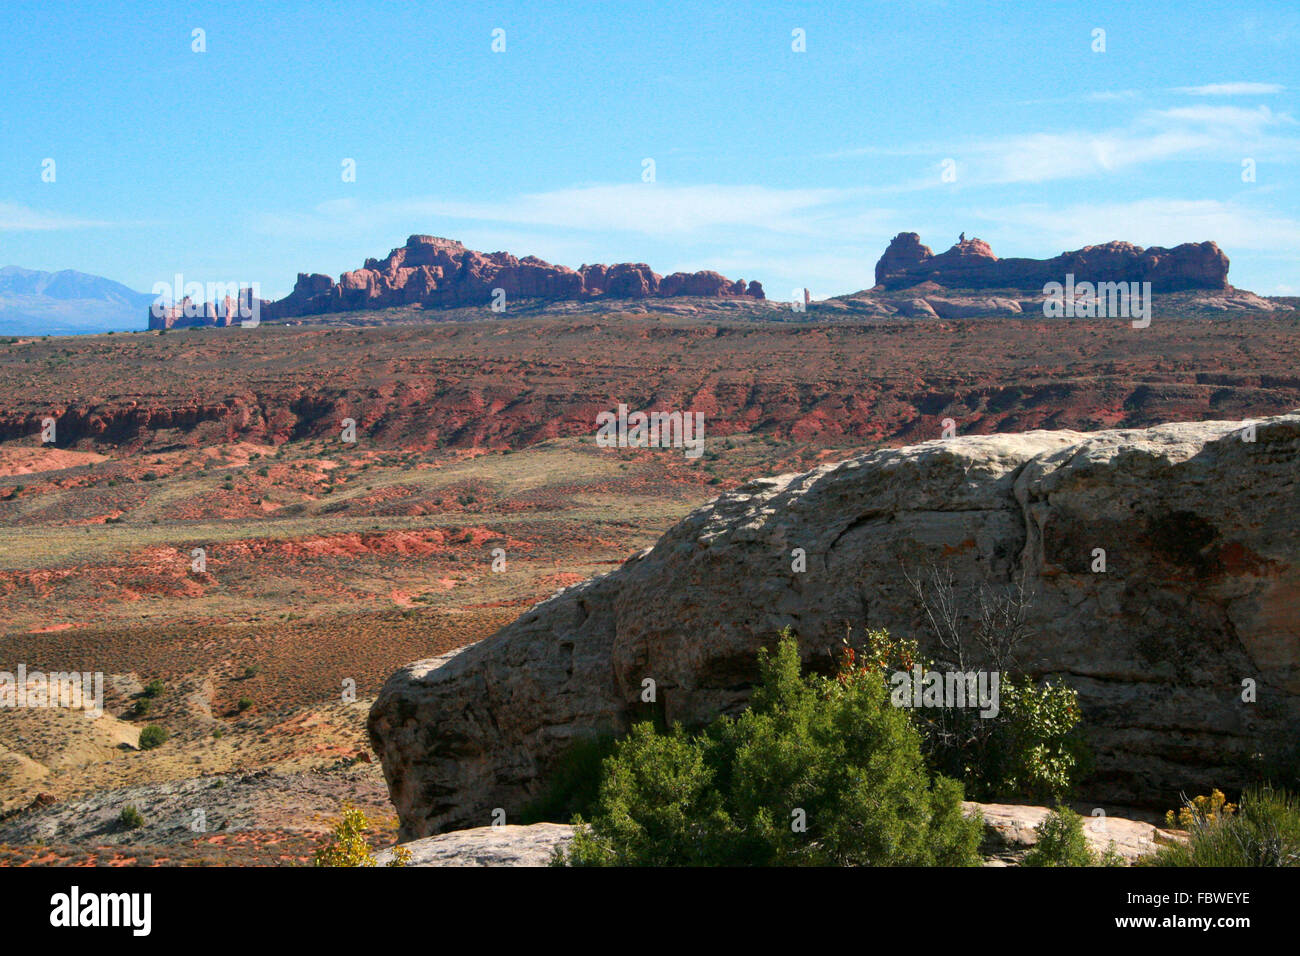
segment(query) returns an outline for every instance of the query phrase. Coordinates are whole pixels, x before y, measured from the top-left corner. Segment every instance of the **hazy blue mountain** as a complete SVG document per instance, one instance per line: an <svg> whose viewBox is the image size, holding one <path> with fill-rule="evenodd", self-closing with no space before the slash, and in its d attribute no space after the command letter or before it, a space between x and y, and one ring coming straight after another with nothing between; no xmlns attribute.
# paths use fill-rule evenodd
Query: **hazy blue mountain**
<svg viewBox="0 0 1300 956"><path fill-rule="evenodd" d="M0 335L70 334L143 329L147 323L148 309L153 300L153 295L137 292L112 280L71 270L47 272L8 266L0 268Z"/></svg>

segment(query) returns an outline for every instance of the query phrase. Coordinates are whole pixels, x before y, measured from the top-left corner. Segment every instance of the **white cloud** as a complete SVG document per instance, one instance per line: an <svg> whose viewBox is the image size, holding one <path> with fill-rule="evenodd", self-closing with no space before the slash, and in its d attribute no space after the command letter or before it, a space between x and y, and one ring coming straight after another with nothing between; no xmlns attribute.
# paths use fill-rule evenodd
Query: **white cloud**
<svg viewBox="0 0 1300 956"><path fill-rule="evenodd" d="M375 203L347 199L325 202L302 214L254 214L251 228L299 247L306 241L346 239L350 246L366 250L340 268L359 268L362 256L396 245L410 232L428 232L459 239L471 248L533 255L572 267L593 262L645 261L660 273L714 269L733 278L760 279L781 299L793 288L807 286L821 296L869 287L876 258L901 218L898 211L866 200L874 193L866 189L787 189L758 186L636 184L586 185L492 201L453 200L430 197Z"/></svg>
<svg viewBox="0 0 1300 956"><path fill-rule="evenodd" d="M1211 131L1221 132L1228 131L1243 134L1257 134L1272 126L1296 126L1295 118L1285 113L1276 113L1262 105L1253 109L1230 106L1195 105L1154 111L1148 115L1148 122L1163 121L1200 125Z"/></svg>
<svg viewBox="0 0 1300 956"><path fill-rule="evenodd" d="M647 236L695 238L714 230L743 229L810 236L843 231L844 205L865 191L845 189L787 189L740 185L683 186L638 183L578 186L495 201L468 201L426 197L364 205L352 199L324 202L306 214L258 214L252 226L262 233L318 238L326 233L347 233L393 226L400 231L420 222L446 221L507 224L516 227L638 234Z"/></svg>
<svg viewBox="0 0 1300 956"><path fill-rule="evenodd" d="M1097 91L1089 93L1084 96L1084 100L1090 102L1114 102L1131 100L1135 98L1139 95L1138 91L1130 89L1125 90Z"/></svg>
<svg viewBox="0 0 1300 956"><path fill-rule="evenodd" d="M1224 96L1269 95L1284 92L1287 88L1281 84L1256 82L1229 82L1189 87L1176 88L1175 92L1191 95L1208 96Z"/></svg>
<svg viewBox="0 0 1300 956"><path fill-rule="evenodd" d="M797 232L829 205L846 198L843 190L817 189L775 189L758 186L678 186L638 183L586 186L528 195L498 203L442 201L438 200L414 204L429 215L564 228L634 232L652 235L691 235L705 229L732 226Z"/></svg>
<svg viewBox="0 0 1300 956"><path fill-rule="evenodd" d="M1111 203L1079 203L1057 206L1030 204L973 210L973 215L990 224L981 230L999 255L1012 255L1004 250L1010 242L1038 257L1116 239L1127 241L1143 246L1171 246L1190 241L1215 241L1231 257L1236 250L1268 251L1300 245L1300 221L1234 201L1171 199L1163 198Z"/></svg>
<svg viewBox="0 0 1300 956"><path fill-rule="evenodd" d="M1033 183L1100 175L1164 161L1202 159L1239 159L1243 149L1266 151L1275 159L1300 154L1300 139L1276 135L1277 128L1295 126L1295 119L1262 106L1255 109L1202 105L1146 112L1129 126L1100 130L1077 129L1016 135L949 148L947 154L956 158L960 182L966 185Z"/></svg>
<svg viewBox="0 0 1300 956"><path fill-rule="evenodd" d="M1077 128L1014 134L981 140L848 149L822 156L827 160L866 156L929 157L935 172L923 182L876 189L876 194L942 186L937 165L942 157L955 159L958 184L963 187L1044 182L1100 176L1159 162L1193 160L1239 162L1242 156L1267 154L1274 163L1300 156L1300 137L1283 134L1298 124L1291 115L1267 108L1201 104L1143 112L1127 125L1099 129Z"/></svg>
<svg viewBox="0 0 1300 956"><path fill-rule="evenodd" d="M115 223L75 218L55 213L44 212L14 204L0 202L0 231L49 231L73 229L110 227Z"/></svg>

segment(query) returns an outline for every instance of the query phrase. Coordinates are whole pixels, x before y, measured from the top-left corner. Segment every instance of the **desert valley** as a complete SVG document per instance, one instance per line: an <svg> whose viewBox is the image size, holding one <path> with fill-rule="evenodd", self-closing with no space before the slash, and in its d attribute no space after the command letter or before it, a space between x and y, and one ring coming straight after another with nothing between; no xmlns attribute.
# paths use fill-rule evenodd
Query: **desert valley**
<svg viewBox="0 0 1300 956"><path fill-rule="evenodd" d="M0 726L0 850L9 863L304 863L347 805L367 810L375 847L393 842L398 825L376 748L399 795L410 754L394 757L383 705L366 721L386 679L409 663L455 652L529 616L643 553L697 508L768 479L905 446L979 456L972 436L1042 436L1061 443L1177 422L1263 422L1260 449L1293 448L1300 405L1300 320L1293 300L1263 298L1231 288L1223 271L1206 275L1200 253L1159 293L1149 328L1111 317L1046 318L1040 294L972 279L971 260L998 261L968 239L954 247L960 279L935 268L900 282L899 238L879 261L874 288L832 300L778 303L713 283L711 295L529 297L495 313L486 284L479 305L409 302L367 310L354 301L310 316L273 304L255 327L202 322L128 334L10 338L0 349L0 594L5 622L3 670L104 672L105 716L93 721L60 707L13 711ZM1159 772L1134 766L1133 730L1105 731L1109 718L1161 688L1119 671L1103 679L1129 693L1084 699L1084 722L1100 721L1101 767L1085 796L1124 818L1147 843L1182 786L1231 784L1235 770L1207 763L1189 727L1185 755ZM701 412L708 429L699 458L672 448L604 447L594 439L599 414L619 406ZM1011 577L1025 542L991 546L978 529L936 526L910 543L949 557L976 548L973 573ZM745 602L766 610L744 639L841 598L784 598L753 569L700 581L736 581ZM1295 585L1287 555L1216 543L1220 571L1239 587ZM680 571L636 598L681 639L709 645L718 622L679 623ZM537 744L535 777L510 799L509 824L538 822L550 744ZM1081 277L1091 256L1118 278L1145 277L1139 249L1116 272L1112 246L1075 253ZM1284 649L1273 681L1284 724L1297 696ZM861 622L921 634L916 608L899 607ZM1129 548L1188 531L1158 523L1185 512L1167 503ZM1130 612L1132 584L1104 604L1112 625ZM1264 627L1294 626L1294 590ZM752 679L752 661L735 660L726 683ZM857 561L896 577L872 545ZM139 747L146 726L165 728L162 746ZM699 720L732 702L683 705ZM435 833L411 816L402 827L406 838ZM138 808L145 825L121 826L125 806ZM1033 828L1008 808L1004 832ZM477 813L453 815L453 829L475 824ZM1294 490L1294 458L1280 466ZM820 642L840 639L819 623Z"/></svg>

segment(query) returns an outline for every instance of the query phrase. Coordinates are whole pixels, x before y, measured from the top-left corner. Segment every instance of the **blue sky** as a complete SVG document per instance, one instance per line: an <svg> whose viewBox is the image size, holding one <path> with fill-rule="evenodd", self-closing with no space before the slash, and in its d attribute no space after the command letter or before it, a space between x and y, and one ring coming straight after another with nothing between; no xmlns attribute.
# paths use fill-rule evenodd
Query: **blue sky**
<svg viewBox="0 0 1300 956"><path fill-rule="evenodd" d="M773 298L807 285L818 298L869 287L876 260L893 233L911 229L939 252L962 232L988 240L1000 256L1044 256L1114 238L1151 246L1214 239L1228 252L1233 284L1265 293L1300 294L1299 7L1293 3L917 3L824 0L814 4L466 3L62 4L6 1L0 16L0 264L100 273L144 292L180 271L188 280L258 282L265 297L286 295L299 271L340 274L420 233L449 236L480 250L532 254L573 267L589 262L644 261L661 273L708 268L764 283ZM491 52L493 29L505 29L506 52ZM794 29L806 31L806 53L791 50ZM343 182L343 160L356 160L356 182ZM1242 182L1243 159L1255 160L1255 182ZM205 31L206 53L191 50L195 28ZM645 158L655 161L655 183L641 181ZM55 182L41 181L45 159L55 160ZM1105 29L1105 53L1092 50L1096 28Z"/></svg>

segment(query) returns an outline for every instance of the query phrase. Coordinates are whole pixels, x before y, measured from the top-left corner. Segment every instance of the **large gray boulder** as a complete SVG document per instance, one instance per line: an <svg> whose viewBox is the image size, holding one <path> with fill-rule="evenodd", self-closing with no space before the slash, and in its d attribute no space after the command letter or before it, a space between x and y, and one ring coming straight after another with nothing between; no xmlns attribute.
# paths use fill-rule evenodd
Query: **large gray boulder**
<svg viewBox="0 0 1300 956"><path fill-rule="evenodd" d="M932 565L951 570L959 583L1027 581L1034 594L1022 660L1034 674L1055 674L1078 689L1098 765L1086 798L1176 806L1178 794L1242 782L1249 757L1300 728L1300 488L1300 413L1256 421L1253 437L1241 422L1204 422L1092 433L1048 432L962 437L872 453L810 472L754 481L699 508L619 570L557 593L490 638L451 654L405 666L388 680L370 713L369 728L407 839L490 823L497 807L510 819L543 790L555 760L581 736L622 732L647 714L642 681L654 680L659 714L689 724L743 707L755 672L755 651L788 625L798 633L806 661L824 666L846 629L882 628L927 642L921 607L906 577ZM795 548L806 551L806 571L791 571ZM1094 572L1095 549L1105 549L1106 571ZM1243 681L1253 681L1255 702L1243 702Z"/></svg>

